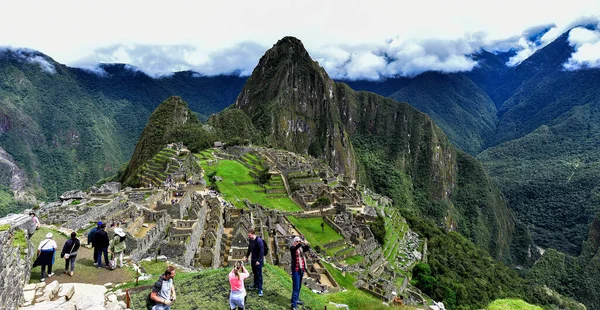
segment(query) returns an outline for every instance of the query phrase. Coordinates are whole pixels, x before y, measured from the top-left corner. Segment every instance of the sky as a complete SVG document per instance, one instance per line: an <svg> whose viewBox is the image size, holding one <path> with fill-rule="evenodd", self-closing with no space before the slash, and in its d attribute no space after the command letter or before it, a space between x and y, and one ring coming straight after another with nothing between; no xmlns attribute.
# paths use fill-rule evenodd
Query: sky
<svg viewBox="0 0 600 310"><path fill-rule="evenodd" d="M507 64L516 65L572 27L583 23L600 24L600 0L540 1L521 0L517 1L441 1L322 0L186 1L176 0L155 2L131 0L78 1L14 1L0 0L0 46L13 49L25 48L37 50L66 65L94 69L100 63L125 63L154 76L165 75L176 71L193 70L203 75L230 74L249 75L264 52L284 36L294 36L301 40L313 59L317 60L332 77L339 79L377 79L396 76L414 76L426 71L454 72L468 71L478 65L471 56L482 49L494 52L513 50L517 53ZM569 34L569 41L575 51L564 66L566 70L577 70L600 66L600 31L579 28ZM41 59L26 59L37 63L51 73Z"/></svg>

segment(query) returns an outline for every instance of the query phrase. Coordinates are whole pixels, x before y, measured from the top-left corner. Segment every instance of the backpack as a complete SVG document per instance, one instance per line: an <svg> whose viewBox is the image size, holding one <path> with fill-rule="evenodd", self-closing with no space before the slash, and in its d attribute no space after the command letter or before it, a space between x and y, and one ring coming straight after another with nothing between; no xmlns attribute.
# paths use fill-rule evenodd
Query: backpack
<svg viewBox="0 0 600 310"><path fill-rule="evenodd" d="M265 240L259 237L261 240L263 244L264 250L264 256L268 255L269 251L269 249L267 243L268 242L263 241Z"/></svg>
<svg viewBox="0 0 600 310"><path fill-rule="evenodd" d="M152 309L156 303L155 301L151 299L151 293L153 292L151 292L147 295L146 300L146 309L148 310L152 310Z"/></svg>

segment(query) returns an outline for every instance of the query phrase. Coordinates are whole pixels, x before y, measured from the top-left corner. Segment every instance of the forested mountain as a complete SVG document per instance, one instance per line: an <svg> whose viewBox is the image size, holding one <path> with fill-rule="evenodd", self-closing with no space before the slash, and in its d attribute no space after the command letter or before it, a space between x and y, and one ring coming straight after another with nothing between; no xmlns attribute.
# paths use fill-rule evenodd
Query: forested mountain
<svg viewBox="0 0 600 310"><path fill-rule="evenodd" d="M41 198L53 199L66 190L88 187L104 177L114 175L122 164L127 161L152 110L165 99L173 95L180 95L190 103L190 107L203 119L231 104L245 82L245 78L230 76L202 77L193 72L180 72L168 77L154 78L126 65L102 65L96 73L59 64L47 56L36 51L4 49L0 51L0 147L6 151L19 169L25 171L27 182L24 191ZM2 201L5 207L13 204L9 186L11 175L2 175ZM0 207L0 216L5 213Z"/></svg>

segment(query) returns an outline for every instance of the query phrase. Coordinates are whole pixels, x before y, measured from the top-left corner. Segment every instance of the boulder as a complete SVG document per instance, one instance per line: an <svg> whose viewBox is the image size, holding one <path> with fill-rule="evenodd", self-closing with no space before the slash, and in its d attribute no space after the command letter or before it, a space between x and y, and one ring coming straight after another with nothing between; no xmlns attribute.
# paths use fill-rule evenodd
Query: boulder
<svg viewBox="0 0 600 310"><path fill-rule="evenodd" d="M168 258L164 255L161 255L157 257L157 260L162 262L166 262Z"/></svg>
<svg viewBox="0 0 600 310"><path fill-rule="evenodd" d="M121 189L121 183L117 182L109 182L104 184L99 188L93 187L90 189L90 193L97 194L114 194L118 193Z"/></svg>
<svg viewBox="0 0 600 310"><path fill-rule="evenodd" d="M31 304L31 303L35 298L35 290L27 290L29 291L24 291L23 294L24 299L24 303L28 303Z"/></svg>
<svg viewBox="0 0 600 310"><path fill-rule="evenodd" d="M75 292L75 288L73 284L63 284L58 294L59 297L63 297L63 296L68 300L70 300Z"/></svg>
<svg viewBox="0 0 600 310"><path fill-rule="evenodd" d="M55 280L46 286L43 291L44 293L44 297L47 297L48 300L53 300L56 296L60 288L58 281Z"/></svg>
<svg viewBox="0 0 600 310"><path fill-rule="evenodd" d="M348 305L344 304L339 304L332 302L328 303L337 309L345 309L349 310L350 309Z"/></svg>
<svg viewBox="0 0 600 310"><path fill-rule="evenodd" d="M8 224L12 226L13 228L16 227L20 228L26 231L30 234L34 233L36 229L35 223L33 221L31 217L25 214L10 214L5 217L0 219L0 225Z"/></svg>
<svg viewBox="0 0 600 310"><path fill-rule="evenodd" d="M23 290L26 291L34 290L34 292L36 288L36 284L30 283L32 284L28 284L24 286Z"/></svg>
<svg viewBox="0 0 600 310"><path fill-rule="evenodd" d="M63 193L60 197L61 201L77 199L79 200L88 198L87 194L84 192L80 190L71 190L73 191L68 191Z"/></svg>
<svg viewBox="0 0 600 310"><path fill-rule="evenodd" d="M116 302L118 298L117 297L114 293L112 293L107 296L107 300L112 303L112 302Z"/></svg>
<svg viewBox="0 0 600 310"><path fill-rule="evenodd" d="M108 282L110 283L106 283L105 282L104 287L108 289L112 287L113 287L113 283Z"/></svg>

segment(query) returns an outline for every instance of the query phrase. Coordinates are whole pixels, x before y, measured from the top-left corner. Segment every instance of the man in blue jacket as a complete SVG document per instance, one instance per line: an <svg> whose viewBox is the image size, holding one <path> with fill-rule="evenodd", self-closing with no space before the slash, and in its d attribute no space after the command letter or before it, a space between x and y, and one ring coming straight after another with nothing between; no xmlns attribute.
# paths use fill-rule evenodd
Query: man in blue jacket
<svg viewBox="0 0 600 310"><path fill-rule="evenodd" d="M93 254L94 260L94 265L96 266L98 262L97 260L98 256L98 249L93 242L95 233L99 230L100 226L103 224L102 221L98 221L100 222L97 222L97 226L93 228L88 232L87 239L88 240L87 243L88 245L92 244L92 246L94 249L94 256Z"/></svg>
<svg viewBox="0 0 600 310"><path fill-rule="evenodd" d="M249 246L246 255L244 259L247 263L249 255L251 258L251 263L254 279L254 284L248 289L257 289L259 298L263 296L263 292L262 287L263 283L262 274L262 270L264 263L264 242L261 238L256 236L254 227L248 230Z"/></svg>

